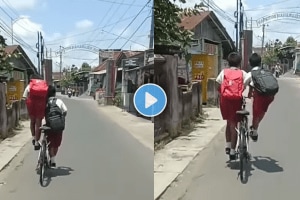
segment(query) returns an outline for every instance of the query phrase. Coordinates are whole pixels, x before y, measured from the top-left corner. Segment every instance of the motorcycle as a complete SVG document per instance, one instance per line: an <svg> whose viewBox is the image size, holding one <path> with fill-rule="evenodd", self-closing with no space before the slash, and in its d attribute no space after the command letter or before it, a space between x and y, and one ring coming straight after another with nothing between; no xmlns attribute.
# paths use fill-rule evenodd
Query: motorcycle
<svg viewBox="0 0 300 200"><path fill-rule="evenodd" d="M68 97L71 98L72 94L71 90L69 93L68 91Z"/></svg>
<svg viewBox="0 0 300 200"><path fill-rule="evenodd" d="M277 71L276 69L275 74L276 78L279 78L280 74L280 71Z"/></svg>

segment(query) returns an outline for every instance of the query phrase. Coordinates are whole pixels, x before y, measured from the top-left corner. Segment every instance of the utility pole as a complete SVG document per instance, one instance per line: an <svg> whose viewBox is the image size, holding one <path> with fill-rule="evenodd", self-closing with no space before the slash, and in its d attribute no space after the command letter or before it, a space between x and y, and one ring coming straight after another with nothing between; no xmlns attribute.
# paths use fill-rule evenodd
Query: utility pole
<svg viewBox="0 0 300 200"><path fill-rule="evenodd" d="M243 36L244 22L242 8L243 4L242 4L241 0L239 0L239 12L240 10L239 15L239 43L240 41L239 48L239 52L243 53L242 52L242 46Z"/></svg>
<svg viewBox="0 0 300 200"><path fill-rule="evenodd" d="M40 58L41 62L41 74L44 79L44 40L41 32L40 31L40 36L41 50L41 60Z"/></svg>
<svg viewBox="0 0 300 200"><path fill-rule="evenodd" d="M238 51L239 47L239 24L238 26L239 22L239 0L237 0L236 10L235 14L236 20L235 26L236 32L236 51Z"/></svg>
<svg viewBox="0 0 300 200"><path fill-rule="evenodd" d="M152 14L151 25L150 36L149 49L154 49L153 42L154 44L154 0L153 1Z"/></svg>
<svg viewBox="0 0 300 200"><path fill-rule="evenodd" d="M61 81L62 65L62 51L63 47L61 45L60 47L59 53L60 55L60 67L59 65L60 69L60 75L59 73L60 81Z"/></svg>
<svg viewBox="0 0 300 200"><path fill-rule="evenodd" d="M263 24L262 29L263 34L262 37L262 41L261 52L261 56L263 56L264 50L264 46L265 32L265 24Z"/></svg>
<svg viewBox="0 0 300 200"><path fill-rule="evenodd" d="M38 72L40 75L40 32L38 32L38 42L36 43L36 47L38 50L37 54L38 62Z"/></svg>

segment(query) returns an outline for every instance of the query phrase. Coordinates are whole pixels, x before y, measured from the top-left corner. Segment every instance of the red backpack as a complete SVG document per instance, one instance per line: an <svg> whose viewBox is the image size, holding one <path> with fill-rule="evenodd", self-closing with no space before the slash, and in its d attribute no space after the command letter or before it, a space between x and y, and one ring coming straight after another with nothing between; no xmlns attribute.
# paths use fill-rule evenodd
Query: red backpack
<svg viewBox="0 0 300 200"><path fill-rule="evenodd" d="M42 98L45 99L47 96L48 90L48 86L46 81L38 79L31 79L30 82L30 89L29 94L30 92L30 97L31 99L40 98L38 99Z"/></svg>
<svg viewBox="0 0 300 200"><path fill-rule="evenodd" d="M224 69L224 77L223 81L221 85L221 96L227 99L242 99L242 94L244 89L243 74L242 70L230 69Z"/></svg>

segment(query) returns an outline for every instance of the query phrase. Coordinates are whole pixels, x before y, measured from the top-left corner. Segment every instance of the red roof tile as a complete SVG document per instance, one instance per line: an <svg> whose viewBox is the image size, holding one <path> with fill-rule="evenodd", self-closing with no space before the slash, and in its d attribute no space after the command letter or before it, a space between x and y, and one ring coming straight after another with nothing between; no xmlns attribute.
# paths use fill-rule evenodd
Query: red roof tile
<svg viewBox="0 0 300 200"><path fill-rule="evenodd" d="M15 49L16 51L18 47L18 45L9 45L11 46L7 46L5 47L5 51L7 54L11 54L14 53Z"/></svg>
<svg viewBox="0 0 300 200"><path fill-rule="evenodd" d="M190 16L184 16L181 21L180 26L185 28L187 30L191 30L193 29L207 17L212 12L208 11L204 11L199 14Z"/></svg>

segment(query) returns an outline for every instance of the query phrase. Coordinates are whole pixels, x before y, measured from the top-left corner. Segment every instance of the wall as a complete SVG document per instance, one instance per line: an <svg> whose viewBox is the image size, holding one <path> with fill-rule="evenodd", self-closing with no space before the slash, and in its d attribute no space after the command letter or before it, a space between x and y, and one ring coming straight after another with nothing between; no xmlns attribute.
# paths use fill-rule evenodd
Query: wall
<svg viewBox="0 0 300 200"><path fill-rule="evenodd" d="M216 34L216 30L214 30L208 22L207 20L204 20L196 27L195 32L195 38L203 38L214 41L221 41L221 38Z"/></svg>
<svg viewBox="0 0 300 200"><path fill-rule="evenodd" d="M167 137L174 138L179 136L179 131L184 123L188 122L194 117L201 113L201 83L199 82L192 84L190 88L187 92L183 92L182 90L178 85L178 75L177 70L178 60L178 56L167 55L163 55L164 61L159 62L155 61L154 70L155 79L154 83L162 87L166 93L168 101L165 110L158 116L154 118L154 136L155 142L162 140Z"/></svg>
<svg viewBox="0 0 300 200"><path fill-rule="evenodd" d="M209 80L208 78L207 87L207 99L208 105L218 106L218 91L216 89L216 79L214 78L210 78Z"/></svg>
<svg viewBox="0 0 300 200"><path fill-rule="evenodd" d="M24 120L28 119L28 115L25 100L15 101L10 104L11 105L6 105L5 94L5 87L3 83L0 83L0 138L4 138L8 137L12 130L18 126L19 124L19 120Z"/></svg>

